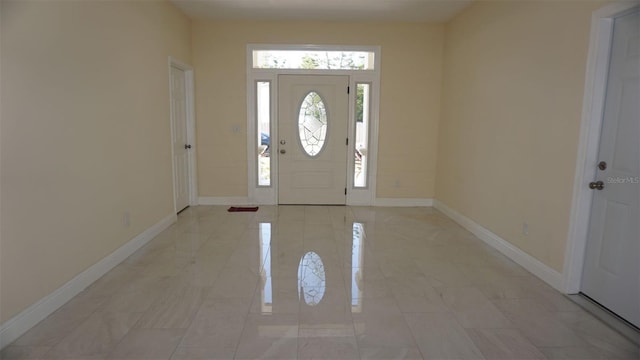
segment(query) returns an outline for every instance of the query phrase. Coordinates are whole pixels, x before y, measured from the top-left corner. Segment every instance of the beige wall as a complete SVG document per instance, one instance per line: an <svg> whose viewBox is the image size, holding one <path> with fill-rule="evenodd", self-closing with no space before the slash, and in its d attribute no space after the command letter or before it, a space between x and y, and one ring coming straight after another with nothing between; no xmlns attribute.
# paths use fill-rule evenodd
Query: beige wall
<svg viewBox="0 0 640 360"><path fill-rule="evenodd" d="M382 46L382 56L378 185L377 196L385 198L430 198L434 195L436 151L437 147L437 125L440 114L440 103L443 33L443 25L358 23L233 22L193 21L194 60L196 79L196 106L198 142L199 196L247 196L246 111L246 45L252 43L377 45ZM233 132L235 126L242 130Z"/></svg>
<svg viewBox="0 0 640 360"><path fill-rule="evenodd" d="M3 322L59 287L173 211L171 170L168 85L168 55L190 63L190 21L170 4L156 1L98 2L62 1L50 2L30 1L10 2L2 1L1 56L1 164L2 184L0 266L0 317ZM131 226L126 228L121 224L124 211L131 212Z"/></svg>
<svg viewBox="0 0 640 360"><path fill-rule="evenodd" d="M439 150L436 198L440 201L500 236L554 269L562 271L569 222L590 27L591 13L602 4L594 2L478 2L446 25L443 92L443 115L439 131ZM529 236L523 234L523 222L529 224Z"/></svg>

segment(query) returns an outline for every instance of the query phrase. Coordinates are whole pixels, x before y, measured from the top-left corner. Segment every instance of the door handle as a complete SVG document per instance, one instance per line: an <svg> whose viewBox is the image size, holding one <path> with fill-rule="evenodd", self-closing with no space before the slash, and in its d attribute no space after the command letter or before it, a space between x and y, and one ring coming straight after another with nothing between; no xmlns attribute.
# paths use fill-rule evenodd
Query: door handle
<svg viewBox="0 0 640 360"><path fill-rule="evenodd" d="M192 146L189 144L185 144L184 147L186 149L191 149Z"/></svg>
<svg viewBox="0 0 640 360"><path fill-rule="evenodd" d="M590 182L589 184L589 188L593 190L594 189L599 190L603 190L604 186L604 185L603 181L597 181L595 182Z"/></svg>

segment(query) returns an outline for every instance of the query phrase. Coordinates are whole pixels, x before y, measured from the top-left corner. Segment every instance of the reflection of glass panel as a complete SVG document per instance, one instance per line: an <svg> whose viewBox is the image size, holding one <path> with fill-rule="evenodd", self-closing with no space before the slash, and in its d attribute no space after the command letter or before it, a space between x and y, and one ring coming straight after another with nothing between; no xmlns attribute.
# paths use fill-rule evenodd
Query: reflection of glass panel
<svg viewBox="0 0 640 360"><path fill-rule="evenodd" d="M362 290L359 285L362 281L363 252L364 246L364 229L362 223L353 223L353 235L352 254L351 277L351 300L352 312L361 312L362 306Z"/></svg>
<svg viewBox="0 0 640 360"><path fill-rule="evenodd" d="M330 69L353 70L370 70L374 69L375 57L373 52L365 51L325 51L303 50L253 50L253 68L276 69Z"/></svg>
<svg viewBox="0 0 640 360"><path fill-rule="evenodd" d="M258 137L257 141L258 157L258 186L271 186L271 179L270 140L270 82L266 81L258 81L256 84L256 101L257 131Z"/></svg>
<svg viewBox="0 0 640 360"><path fill-rule="evenodd" d="M304 99L300 107L298 123L299 131L299 136L300 142L305 152L311 156L317 156L324 147L327 131L327 114L324 103L318 93L311 91Z"/></svg>
<svg viewBox="0 0 640 360"><path fill-rule="evenodd" d="M354 149L355 156L354 169L354 187L359 188L367 187L368 143L368 134L370 119L370 101L371 85L367 83L357 83L356 90L356 123Z"/></svg>
<svg viewBox="0 0 640 360"><path fill-rule="evenodd" d="M271 313L273 301L272 294L271 260L270 244L271 238L271 223L259 223L259 230L260 252L260 270L262 279L261 300L261 309L262 313Z"/></svg>
<svg viewBox="0 0 640 360"><path fill-rule="evenodd" d="M308 252L301 259L298 271L299 293L299 298L303 298L306 304L313 306L317 305L322 299L324 295L326 287L326 279L324 265L319 255L314 252Z"/></svg>

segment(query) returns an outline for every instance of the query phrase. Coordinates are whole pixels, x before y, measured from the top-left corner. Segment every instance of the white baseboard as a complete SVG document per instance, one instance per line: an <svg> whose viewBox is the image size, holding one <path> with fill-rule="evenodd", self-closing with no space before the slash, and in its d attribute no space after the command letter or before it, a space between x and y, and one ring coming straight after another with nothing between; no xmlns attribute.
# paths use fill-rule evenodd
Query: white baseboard
<svg viewBox="0 0 640 360"><path fill-rule="evenodd" d="M173 214L166 217L131 240L54 291L4 323L0 327L0 349L5 347L48 316L124 260L176 221L178 216Z"/></svg>
<svg viewBox="0 0 640 360"><path fill-rule="evenodd" d="M477 237L509 258L559 291L564 293L562 274L546 265L502 238L463 215L452 209L438 200L434 200L434 207L452 219Z"/></svg>
<svg viewBox="0 0 640 360"><path fill-rule="evenodd" d="M425 198L375 198L373 206L390 207L429 207L433 206L433 199Z"/></svg>
<svg viewBox="0 0 640 360"><path fill-rule="evenodd" d="M374 200L373 206L400 207L429 207L433 206L433 199L421 198L379 198ZM247 205L260 205L258 204L254 204L249 201L248 197L198 197L198 205L222 205L229 206L238 205L242 206ZM352 202L348 205L357 206L371 206L371 204Z"/></svg>
<svg viewBox="0 0 640 360"><path fill-rule="evenodd" d="M199 205L227 205L231 206L236 205L250 205L248 197L199 197L198 200Z"/></svg>

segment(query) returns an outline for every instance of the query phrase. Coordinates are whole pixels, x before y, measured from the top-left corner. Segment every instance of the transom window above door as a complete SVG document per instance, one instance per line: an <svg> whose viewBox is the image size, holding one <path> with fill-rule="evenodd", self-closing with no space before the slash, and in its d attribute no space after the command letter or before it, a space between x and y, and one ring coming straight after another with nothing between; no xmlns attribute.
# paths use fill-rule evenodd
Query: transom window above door
<svg viewBox="0 0 640 360"><path fill-rule="evenodd" d="M316 69L321 70L375 70L375 52L371 51L353 51L331 50L314 50L306 49L304 50L252 50L253 57L252 66L255 69L301 69L312 70Z"/></svg>

